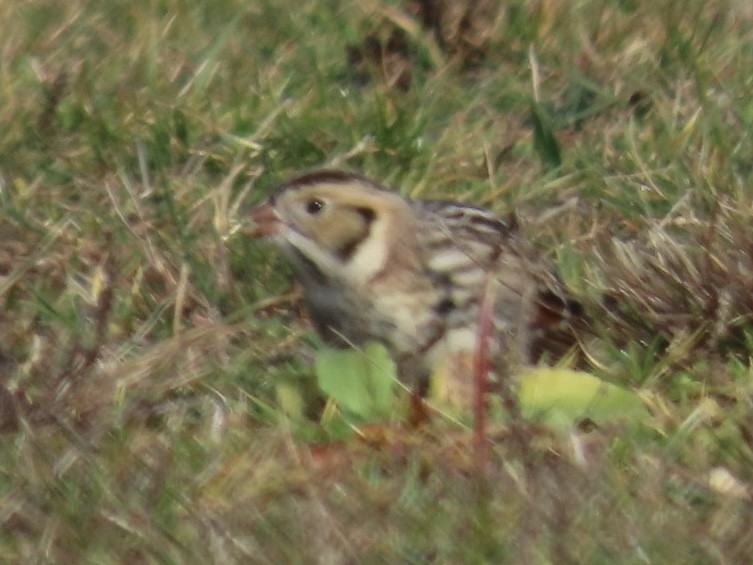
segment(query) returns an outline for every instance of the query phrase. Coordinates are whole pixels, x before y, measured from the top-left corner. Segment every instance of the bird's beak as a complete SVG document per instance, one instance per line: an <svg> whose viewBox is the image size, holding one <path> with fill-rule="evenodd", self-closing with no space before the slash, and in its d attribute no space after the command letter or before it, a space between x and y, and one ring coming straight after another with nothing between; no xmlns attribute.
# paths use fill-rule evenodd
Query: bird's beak
<svg viewBox="0 0 753 565"><path fill-rule="evenodd" d="M282 224L281 219L271 203L267 202L252 209L249 214L247 227L244 231L253 237L263 237L275 235L279 232Z"/></svg>

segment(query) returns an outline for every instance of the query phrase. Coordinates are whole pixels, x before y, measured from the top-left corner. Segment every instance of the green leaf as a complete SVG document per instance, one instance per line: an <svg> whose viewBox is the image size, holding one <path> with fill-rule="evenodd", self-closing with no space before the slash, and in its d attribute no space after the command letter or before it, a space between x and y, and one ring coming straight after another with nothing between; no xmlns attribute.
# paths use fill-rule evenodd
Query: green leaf
<svg viewBox="0 0 753 565"><path fill-rule="evenodd" d="M536 368L522 374L519 379L520 386L519 395L521 408L525 417L539 419L555 428L570 427L580 419L588 418L599 424L617 420L635 422L644 420L649 416L649 412L635 393L599 379L585 372L555 368Z"/></svg>
<svg viewBox="0 0 753 565"><path fill-rule="evenodd" d="M368 343L360 351L327 349L320 350L317 354L315 362L315 372L320 389L335 401L344 410L364 420L384 419L389 416L394 406L394 395L393 390L397 382L395 366L385 348L380 344Z"/></svg>

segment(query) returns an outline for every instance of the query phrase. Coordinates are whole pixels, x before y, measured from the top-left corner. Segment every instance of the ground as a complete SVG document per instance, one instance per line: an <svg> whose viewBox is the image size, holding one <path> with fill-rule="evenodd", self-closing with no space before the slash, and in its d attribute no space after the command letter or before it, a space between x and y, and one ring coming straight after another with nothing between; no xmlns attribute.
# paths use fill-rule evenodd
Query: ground
<svg viewBox="0 0 753 565"><path fill-rule="evenodd" d="M0 561L74 563L355 562L669 563L748 562L753 554L753 291L753 11L745 0L699 2L619 0L481 2L357 0L155 1L109 2L31 0L0 4L0 437ZM639 426L615 422L556 431L516 416L489 425L489 457L480 470L468 425L439 417L414 427L404 398L395 398L391 421L362 426L319 393L312 375L318 342L300 312L299 298L283 260L268 245L231 233L234 221L288 175L317 166L339 167L369 175L409 196L458 199L517 215L521 225L593 320L584 371L636 393L651 414Z"/></svg>

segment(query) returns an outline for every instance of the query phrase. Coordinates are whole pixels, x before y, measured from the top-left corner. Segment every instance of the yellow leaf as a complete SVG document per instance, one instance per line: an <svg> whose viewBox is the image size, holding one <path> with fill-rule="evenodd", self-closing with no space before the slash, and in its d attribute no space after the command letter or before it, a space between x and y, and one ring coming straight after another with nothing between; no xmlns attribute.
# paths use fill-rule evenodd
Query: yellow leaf
<svg viewBox="0 0 753 565"><path fill-rule="evenodd" d="M555 427L570 426L584 418L590 418L599 424L617 420L628 421L639 421L649 417L649 412L636 394L631 391L601 380L589 373L559 368L535 368L522 373L519 378L519 399L522 411L526 417L539 418Z"/></svg>

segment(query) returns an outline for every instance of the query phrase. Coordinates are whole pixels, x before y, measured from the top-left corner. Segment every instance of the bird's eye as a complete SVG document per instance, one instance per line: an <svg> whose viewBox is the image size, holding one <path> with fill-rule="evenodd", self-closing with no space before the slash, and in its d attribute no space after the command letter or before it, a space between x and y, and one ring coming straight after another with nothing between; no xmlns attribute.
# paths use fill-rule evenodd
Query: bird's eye
<svg viewBox="0 0 753 565"><path fill-rule="evenodd" d="M311 215L315 215L319 213L323 209L325 205L323 201L319 199L315 198L310 200L306 203L306 212Z"/></svg>

